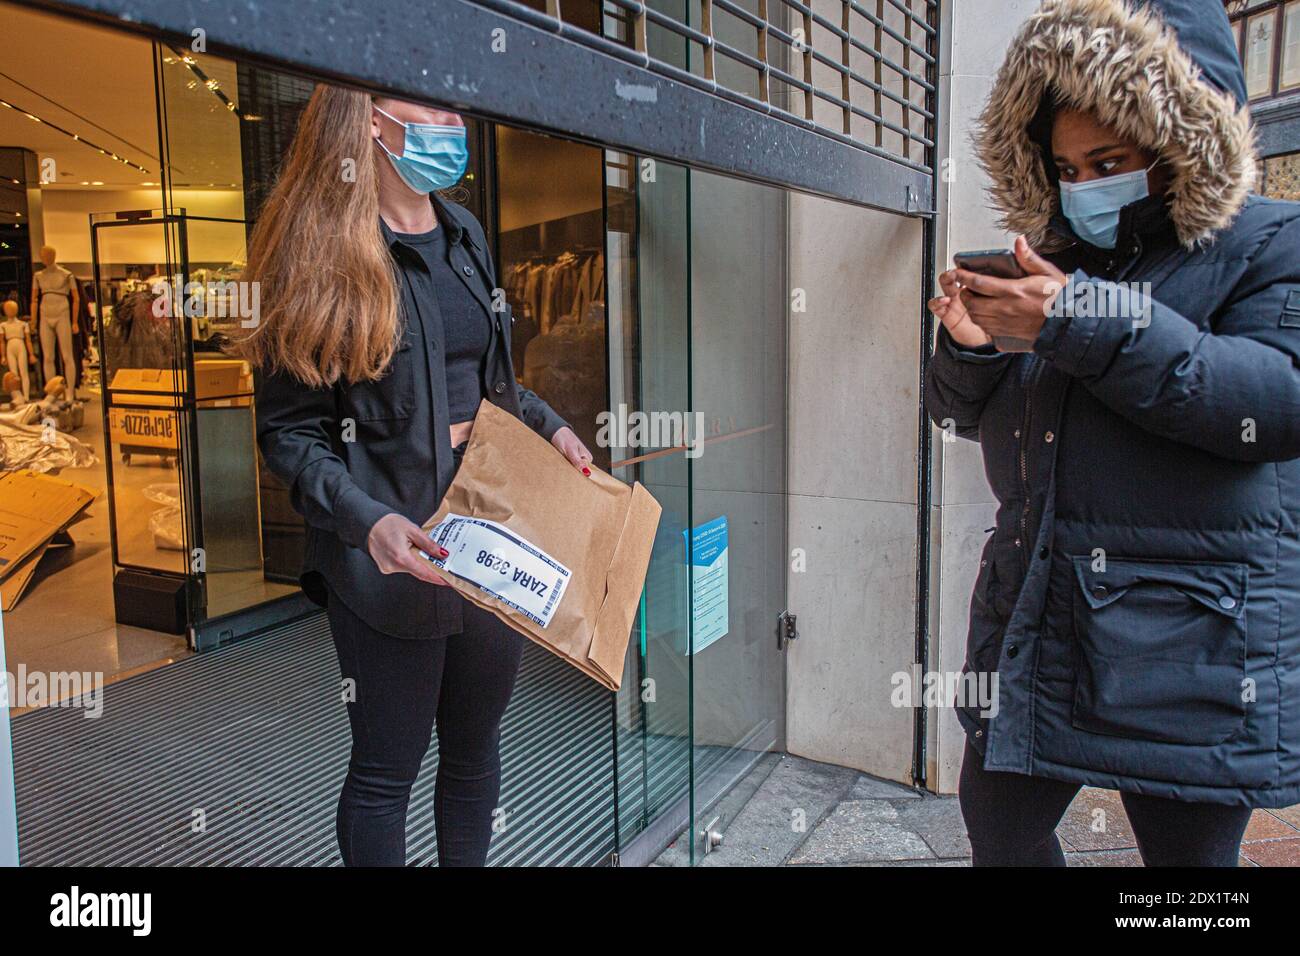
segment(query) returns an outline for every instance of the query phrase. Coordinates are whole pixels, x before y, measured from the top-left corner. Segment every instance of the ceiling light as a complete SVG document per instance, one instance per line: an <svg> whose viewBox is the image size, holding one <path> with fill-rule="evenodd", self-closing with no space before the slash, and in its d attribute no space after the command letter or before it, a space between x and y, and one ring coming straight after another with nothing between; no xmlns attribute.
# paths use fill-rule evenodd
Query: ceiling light
<svg viewBox="0 0 1300 956"><path fill-rule="evenodd" d="M43 120L39 117L4 99L0 99L0 106L20 112L27 116L35 122L42 123L50 128L67 136L73 140L87 146L112 159L132 167L148 175L148 170L143 167L101 147L56 124Z"/></svg>

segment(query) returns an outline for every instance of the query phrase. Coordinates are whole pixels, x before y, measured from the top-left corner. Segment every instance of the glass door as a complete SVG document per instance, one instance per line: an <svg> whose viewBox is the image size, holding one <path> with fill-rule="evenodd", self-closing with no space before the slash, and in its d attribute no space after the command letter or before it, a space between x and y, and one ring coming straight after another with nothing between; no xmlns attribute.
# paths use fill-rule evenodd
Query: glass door
<svg viewBox="0 0 1300 956"><path fill-rule="evenodd" d="M172 43L154 43L155 84L161 121L165 208L179 235L183 254L171 278L184 312L179 325L187 336L192 361L195 440L193 457L201 547L189 570L202 584L194 639L200 649L236 635L232 625L211 622L296 593L296 565L288 575L265 559L264 516L268 506L262 494L251 368L230 353L230 341L259 320L260 291L241 280L249 230L247 194L269 187L268 157L280 157L278 137L290 133L309 86L289 81L279 85L228 60ZM271 498L272 518L281 515ZM268 533L273 548L282 540Z"/></svg>
<svg viewBox="0 0 1300 956"><path fill-rule="evenodd" d="M675 813L688 827L681 857L697 863L706 853L705 832L724 824L713 811L719 799L765 753L785 747L785 667L777 626L786 598L786 197L783 192L650 159L609 151L606 162L611 433L623 439L610 449L615 475L644 483L664 506L627 673L616 704L620 845L653 824L660 814Z"/></svg>
<svg viewBox="0 0 1300 956"><path fill-rule="evenodd" d="M692 442L690 470L692 510L684 548L689 575L692 690L692 740L691 861L696 862L713 849L709 835L728 823L715 809L718 799L766 753L785 749L785 656L778 636L778 619L786 609L786 328L790 298L786 277L786 195L782 190L692 170L689 194Z"/></svg>
<svg viewBox="0 0 1300 956"><path fill-rule="evenodd" d="M786 286L786 195L784 191L698 171L648 157L607 151L606 194L610 409L629 441L611 451L614 475L642 481L664 506L626 676L616 704L620 846L665 814L687 827L677 846L686 862L698 863L710 849L707 832L725 824L715 810L721 796L765 753L785 747L785 662L776 634L786 595L786 320L790 296ZM676 35L649 27L645 40L656 58L696 70L689 45ZM606 10L605 35L630 44L634 34L625 18ZM678 0L659 0L653 6L689 23L692 9Z"/></svg>
<svg viewBox="0 0 1300 956"><path fill-rule="evenodd" d="M685 427L691 407L690 340L689 173L684 168L629 154L606 152L606 192L610 398L609 441L612 473L626 481L640 480L663 507L623 683L615 704L618 776L618 823L620 847L667 814L670 826L685 820L689 803L691 755L691 656L689 650L689 576L685 559L685 535L692 524L691 461L685 454Z"/></svg>

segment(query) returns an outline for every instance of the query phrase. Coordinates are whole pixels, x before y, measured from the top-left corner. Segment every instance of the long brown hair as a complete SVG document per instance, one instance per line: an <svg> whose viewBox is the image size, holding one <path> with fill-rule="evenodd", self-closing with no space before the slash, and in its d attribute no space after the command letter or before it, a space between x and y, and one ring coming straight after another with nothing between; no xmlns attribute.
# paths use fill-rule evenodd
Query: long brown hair
<svg viewBox="0 0 1300 956"><path fill-rule="evenodd" d="M323 84L317 86L305 109L278 180L262 209L250 240L244 281L258 281L261 312L257 325L237 342L236 351L258 368L287 372L313 388L379 378L395 352L399 328L397 288L393 266L379 229L378 174L371 132L371 96L361 92Z"/></svg>

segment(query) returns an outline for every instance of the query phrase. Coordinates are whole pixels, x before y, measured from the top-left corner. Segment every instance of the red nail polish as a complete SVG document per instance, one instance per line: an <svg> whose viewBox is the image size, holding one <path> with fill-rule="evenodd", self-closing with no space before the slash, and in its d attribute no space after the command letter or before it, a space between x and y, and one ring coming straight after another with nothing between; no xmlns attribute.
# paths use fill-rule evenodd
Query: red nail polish
<svg viewBox="0 0 1300 956"><path fill-rule="evenodd" d="M584 466L582 469L583 474L586 476L590 476L591 472L589 468Z"/></svg>
<svg viewBox="0 0 1300 956"><path fill-rule="evenodd" d="M445 549L439 549L439 558L445 558L449 556L449 552Z"/></svg>

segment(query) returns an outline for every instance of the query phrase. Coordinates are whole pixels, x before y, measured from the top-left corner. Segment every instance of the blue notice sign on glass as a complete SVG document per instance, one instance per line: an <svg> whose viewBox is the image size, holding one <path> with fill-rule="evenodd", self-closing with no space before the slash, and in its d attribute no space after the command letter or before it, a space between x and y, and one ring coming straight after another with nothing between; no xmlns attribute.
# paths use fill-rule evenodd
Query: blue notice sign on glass
<svg viewBox="0 0 1300 956"><path fill-rule="evenodd" d="M728 536L728 518L724 515L691 529L683 531L689 553L689 563L692 576L692 643L695 652L699 652L728 633L729 627Z"/></svg>

